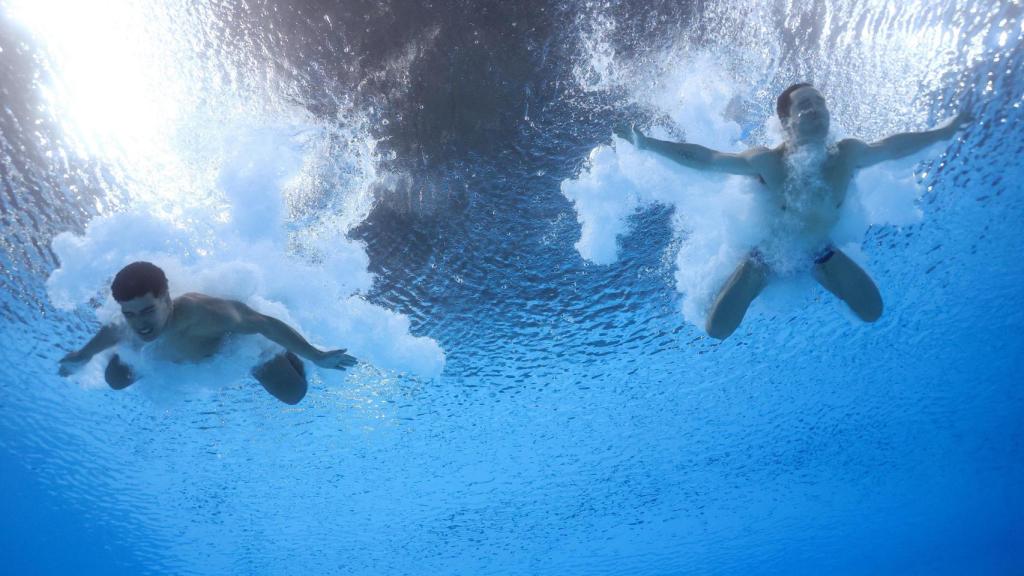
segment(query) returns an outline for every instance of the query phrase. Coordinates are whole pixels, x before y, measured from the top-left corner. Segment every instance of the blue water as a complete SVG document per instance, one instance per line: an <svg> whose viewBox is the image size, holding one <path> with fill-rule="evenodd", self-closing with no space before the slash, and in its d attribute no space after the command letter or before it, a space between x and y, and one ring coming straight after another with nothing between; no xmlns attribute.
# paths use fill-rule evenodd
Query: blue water
<svg viewBox="0 0 1024 576"><path fill-rule="evenodd" d="M186 45L95 53L110 66L143 66L122 75L74 58L76 43L120 35L107 12L95 21L56 8L37 15L16 2L0 2L0 226L0 572L12 574L1024 574L1024 235L1024 147L1024 17L1019 1L818 3L805 9L778 2L448 4L271 2L250 6L152 1L119 7ZM715 53L737 90L741 134L756 142L778 91L794 79L814 77L846 133L867 139L932 125L964 102L979 122L916 171L921 219L912 225L870 227L860 246L887 306L878 324L859 324L830 296L811 284L754 307L737 334L719 344L681 315L675 258L687 237L672 206L645 203L629 215L612 264L589 263L576 248L582 226L561 185L587 171L590 150L610 143L610 126L627 120L660 123L667 130L700 133L655 94L694 53ZM299 148L309 179L283 189L290 254L311 249L324 221L337 216L373 279L356 296L408 320L408 327L355 341L380 348L381 361L346 374L319 372L298 407L281 405L250 380L181 384L164 396L141 384L118 393L57 377L57 360L95 331L103 294L70 309L55 306L45 282L62 265L52 240L118 214L151 213L194 225L196 247L216 246L197 223L220 214L233 183L229 159L252 153L252 134L316 134ZM445 360L439 376L386 347L406 334L436 342ZM131 102L159 103L165 77L186 79L175 114L134 113ZM132 99L87 97L113 81ZM154 240L129 237L125 251ZM281 297L298 317L304 303Z"/></svg>

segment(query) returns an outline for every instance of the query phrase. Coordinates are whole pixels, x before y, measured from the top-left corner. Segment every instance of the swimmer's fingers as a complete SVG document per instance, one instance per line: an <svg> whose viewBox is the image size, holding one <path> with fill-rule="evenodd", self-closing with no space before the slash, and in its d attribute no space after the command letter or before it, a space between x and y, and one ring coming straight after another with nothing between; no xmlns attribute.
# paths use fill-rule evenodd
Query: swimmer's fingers
<svg viewBox="0 0 1024 576"><path fill-rule="evenodd" d="M967 129L968 127L975 119L973 115L969 110L965 109L959 113L954 121L957 131L961 132Z"/></svg>
<svg viewBox="0 0 1024 576"><path fill-rule="evenodd" d="M61 363L58 371L58 375L65 377L69 376L77 372L82 368L85 363L81 362L82 363Z"/></svg>
<svg viewBox="0 0 1024 576"><path fill-rule="evenodd" d="M76 352L72 352L60 359L58 374L65 377L77 372L88 360L83 358Z"/></svg>
<svg viewBox="0 0 1024 576"><path fill-rule="evenodd" d="M82 367L83 363L75 362L66 362L62 361L59 366L58 374L61 376L66 377L71 375L78 371Z"/></svg>
<svg viewBox="0 0 1024 576"><path fill-rule="evenodd" d="M632 130L632 141L633 145L638 149L644 149L644 141L646 137L640 129L633 125Z"/></svg>
<svg viewBox="0 0 1024 576"><path fill-rule="evenodd" d="M975 119L969 108L965 108L954 116L946 120L942 125L948 133L953 134L962 133L972 124Z"/></svg>
<svg viewBox="0 0 1024 576"><path fill-rule="evenodd" d="M638 148L641 146L641 142L644 136L640 130L634 125L622 125L613 129L613 132L619 137L628 141Z"/></svg>
<svg viewBox="0 0 1024 576"><path fill-rule="evenodd" d="M350 368L356 365L357 359L351 355L345 354L341 354L338 360L337 366L342 369Z"/></svg>
<svg viewBox="0 0 1024 576"><path fill-rule="evenodd" d="M319 366L326 368L344 370L353 366L357 363L356 358L346 353L345 349L324 352L316 362Z"/></svg>

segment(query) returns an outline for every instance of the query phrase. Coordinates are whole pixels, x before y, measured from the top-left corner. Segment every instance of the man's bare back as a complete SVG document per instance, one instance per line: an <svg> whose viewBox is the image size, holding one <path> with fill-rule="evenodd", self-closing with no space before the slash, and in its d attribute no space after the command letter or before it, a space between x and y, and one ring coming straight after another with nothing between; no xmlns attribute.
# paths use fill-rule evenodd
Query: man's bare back
<svg viewBox="0 0 1024 576"><path fill-rule="evenodd" d="M882 300L877 288L869 276L846 255L831 245L829 235L836 222L853 177L859 169L881 162L907 156L952 136L966 125L970 116L961 114L933 130L921 132L897 134L871 144L855 139L845 139L830 146L828 139L830 116L824 97L810 84L796 84L784 91L778 99L777 112L786 134L786 142L774 148L755 147L737 154L719 152L696 144L668 142L649 138L633 127L617 130L617 134L643 150L651 150L682 165L697 169L757 177L764 184L772 202L787 215L776 220L790 224L784 234L799 234L818 244L808 263L815 278L821 285L841 299L864 321L873 322L882 315ZM708 313L706 329L710 336L722 340L732 334L741 322L750 304L768 283L772 271L756 248L740 264L718 294Z"/></svg>
<svg viewBox="0 0 1024 576"><path fill-rule="evenodd" d="M171 362L200 362L210 358L218 352L228 336L234 334L258 334L280 345L287 351L253 368L253 376L274 396L289 404L297 403L306 393L305 369L297 356L302 356L322 367L343 370L354 365L357 361L344 350L322 351L308 343L298 332L280 320L257 312L241 302L189 292L172 300L168 295L166 278L158 267L145 262L137 262L125 267L115 279L112 289L126 323L106 325L82 348L65 356L60 363L60 374L67 375L77 370L99 352L123 342L136 343L140 341L158 346L158 355ZM122 389L138 379L132 367L125 364L116 353L109 361L105 371L105 377L111 388Z"/></svg>

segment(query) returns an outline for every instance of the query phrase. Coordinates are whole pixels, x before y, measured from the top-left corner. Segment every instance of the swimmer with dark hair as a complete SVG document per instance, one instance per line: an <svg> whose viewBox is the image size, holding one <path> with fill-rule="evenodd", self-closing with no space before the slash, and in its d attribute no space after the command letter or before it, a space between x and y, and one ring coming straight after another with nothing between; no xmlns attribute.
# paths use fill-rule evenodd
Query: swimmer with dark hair
<svg viewBox="0 0 1024 576"><path fill-rule="evenodd" d="M252 369L252 375L274 397L288 404L297 404L306 394L307 384L304 366L298 356L305 358L324 368L344 370L355 365L356 360L343 349L324 351L312 346L294 329L278 319L257 312L241 302L194 293L188 293L172 299L169 295L167 279L162 269L149 262L135 262L125 266L115 277L110 288L126 323L105 325L79 350L69 353L60 360L59 374L68 376L82 367L95 355L119 343L136 337L147 343L159 340L175 361L184 362L202 361L214 355L229 334L259 334L282 347L286 350ZM134 370L114 353L105 368L105 379L112 389L121 390L137 380Z"/></svg>
<svg viewBox="0 0 1024 576"><path fill-rule="evenodd" d="M836 223L850 183L857 170L882 162L906 157L953 136L965 128L970 119L968 113L961 113L933 129L920 132L895 134L872 144L856 139L845 139L833 144L828 141L830 114L823 95L809 83L798 83L789 87L778 96L776 110L785 133L784 143L772 149L757 146L740 153L724 153L695 144L664 141L648 137L635 127L617 128L615 133L641 150L649 150L692 169L758 177L781 209L789 231L808 239L813 247L807 258L813 276L823 287L846 303L861 320L874 323L881 315L883 307L878 289L866 272L844 253L832 245L829 236ZM770 280L772 270L765 256L766 250L756 248L747 255L721 289L709 311L705 327L709 336L721 340L731 335L739 326L749 306Z"/></svg>

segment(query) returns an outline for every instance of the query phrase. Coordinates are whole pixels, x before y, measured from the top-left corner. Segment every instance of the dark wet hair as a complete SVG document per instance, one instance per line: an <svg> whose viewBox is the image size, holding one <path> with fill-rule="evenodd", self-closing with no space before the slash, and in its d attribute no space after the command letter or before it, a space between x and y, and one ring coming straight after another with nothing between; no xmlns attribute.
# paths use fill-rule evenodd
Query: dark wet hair
<svg viewBox="0 0 1024 576"><path fill-rule="evenodd" d="M150 262L142 261L137 261L126 266L117 273L111 285L111 290L114 297L118 302L125 302L151 293L156 297L166 296L168 289L168 282L163 270Z"/></svg>
<svg viewBox="0 0 1024 576"><path fill-rule="evenodd" d="M792 93L801 88L814 86L810 83L804 82L799 83L795 83L788 87L778 96L776 109L779 120L786 120L790 115L790 110L792 103L790 97Z"/></svg>

